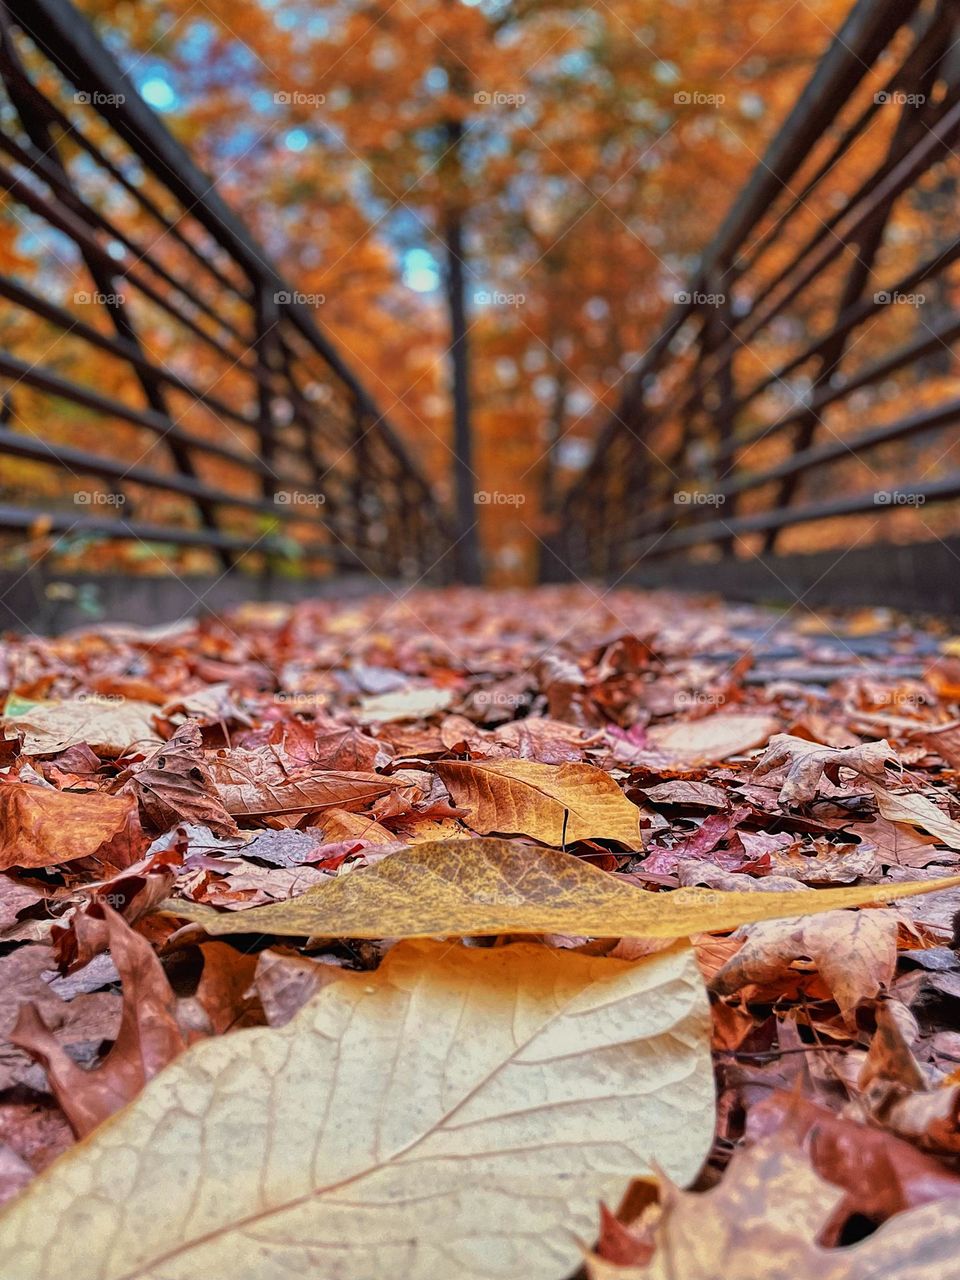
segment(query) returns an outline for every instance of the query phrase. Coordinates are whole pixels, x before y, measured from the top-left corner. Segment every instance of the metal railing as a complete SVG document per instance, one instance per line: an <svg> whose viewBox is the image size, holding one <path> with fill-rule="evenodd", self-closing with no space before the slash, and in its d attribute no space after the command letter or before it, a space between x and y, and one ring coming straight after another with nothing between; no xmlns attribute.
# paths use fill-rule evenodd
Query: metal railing
<svg viewBox="0 0 960 1280"><path fill-rule="evenodd" d="M0 183L5 195L0 208L0 530L9 541L32 531L139 544L202 548L224 566L260 570L295 557L303 572L350 568L388 575L421 574L441 559L450 542L443 511L397 435L299 297L136 90L82 16L64 0L6 0L0 8Z"/></svg>
<svg viewBox="0 0 960 1280"><path fill-rule="evenodd" d="M955 450L960 401L954 347L960 336L957 211L958 143L960 136L960 11L954 1L859 0L730 212L602 428L590 463L565 496L555 554L569 572L619 576L667 555L703 561L803 549L879 537L915 540L958 530L948 502L960 496Z"/></svg>

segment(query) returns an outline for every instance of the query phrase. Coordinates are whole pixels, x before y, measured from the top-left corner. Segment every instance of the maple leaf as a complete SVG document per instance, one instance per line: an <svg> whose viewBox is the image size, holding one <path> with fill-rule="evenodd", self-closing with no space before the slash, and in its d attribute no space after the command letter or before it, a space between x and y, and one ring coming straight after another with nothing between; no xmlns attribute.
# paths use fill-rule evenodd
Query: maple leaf
<svg viewBox="0 0 960 1280"><path fill-rule="evenodd" d="M416 1280L486 1280L492 1258L502 1280L554 1280L577 1264L576 1235L588 1235L598 1197L616 1199L634 1173L657 1163L682 1183L694 1177L713 1138L714 1112L706 997L690 947L680 945L633 963L591 958L524 943L492 950L423 942L399 944L374 974L339 974L283 1027L244 1031L198 1044L152 1082L131 1106L35 1182L0 1217L0 1243L22 1280L68 1275L76 1258L101 1280L215 1274L253 1280L272 1274L327 1272L332 1257L340 1280L399 1275ZM88 1187L115 1184L115 1162L124 1153L123 1195L91 1200Z"/></svg>
<svg viewBox="0 0 960 1280"><path fill-rule="evenodd" d="M841 769L851 770L871 783L883 777L887 763L899 764L899 758L890 743L884 740L843 748L826 746L787 734L777 734L771 740L764 754L754 767L754 776L759 777L783 768L788 770L779 794L781 805L801 804L815 798L823 775L838 785Z"/></svg>

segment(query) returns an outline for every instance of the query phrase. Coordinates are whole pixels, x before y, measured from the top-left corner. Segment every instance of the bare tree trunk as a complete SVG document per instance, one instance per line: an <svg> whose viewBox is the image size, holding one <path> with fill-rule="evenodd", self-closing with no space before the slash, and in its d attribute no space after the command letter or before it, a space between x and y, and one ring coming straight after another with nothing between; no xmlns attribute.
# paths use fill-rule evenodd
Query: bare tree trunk
<svg viewBox="0 0 960 1280"><path fill-rule="evenodd" d="M481 573L475 502L476 478L472 463L473 453L470 386L470 367L466 310L463 232L463 215L455 200L445 217L443 231L446 252L445 287L450 324L450 359L453 399L453 470L457 543L456 562L458 577L466 583L480 583ZM463 127L461 121L450 121L447 125L448 158L458 166Z"/></svg>

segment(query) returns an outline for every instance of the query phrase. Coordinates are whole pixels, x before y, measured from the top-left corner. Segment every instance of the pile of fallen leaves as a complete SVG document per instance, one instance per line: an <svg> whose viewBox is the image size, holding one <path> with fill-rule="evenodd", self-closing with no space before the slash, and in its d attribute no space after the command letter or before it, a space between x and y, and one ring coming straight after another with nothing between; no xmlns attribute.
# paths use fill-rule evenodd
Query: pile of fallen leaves
<svg viewBox="0 0 960 1280"><path fill-rule="evenodd" d="M193 1278L199 1276L562 1280L580 1268L602 1280L953 1276L960 1242L960 976L953 916L960 904L960 649L946 634L876 614L792 623L761 612L632 593L561 589L524 593L447 592L242 610L165 629L106 628L50 639L7 637L0 659L4 693L0 763L0 1177L4 1277Z"/></svg>

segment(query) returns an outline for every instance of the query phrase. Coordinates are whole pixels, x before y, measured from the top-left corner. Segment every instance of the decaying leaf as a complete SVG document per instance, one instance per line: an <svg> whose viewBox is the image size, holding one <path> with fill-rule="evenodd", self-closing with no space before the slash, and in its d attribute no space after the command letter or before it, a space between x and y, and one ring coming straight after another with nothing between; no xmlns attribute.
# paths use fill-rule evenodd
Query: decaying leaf
<svg viewBox="0 0 960 1280"><path fill-rule="evenodd" d="M162 830L181 822L200 823L219 835L228 836L237 833L236 823L224 807L203 757L201 731L196 721L190 720L179 727L172 738L139 765L133 768L123 790L136 796L146 821L155 829Z"/></svg>
<svg viewBox="0 0 960 1280"><path fill-rule="evenodd" d="M175 1017L175 999L159 961L147 940L129 928L119 915L103 904L95 904L84 917L84 923L98 938L97 946L109 946L124 985L124 1000L119 1033L108 1055L96 1069L85 1071L72 1061L31 1004L21 1006L20 1017L10 1039L38 1059L45 1068L55 1096L78 1136L83 1136L137 1095L147 1081L184 1049L186 1042Z"/></svg>
<svg viewBox="0 0 960 1280"><path fill-rule="evenodd" d="M152 1082L132 1105L32 1184L0 1217L0 1246L19 1280L43 1280L75 1273L77 1258L99 1280L191 1280L203 1274L253 1280L292 1275L336 1275L341 1280L403 1276L407 1280L555 1280L576 1267L579 1237L591 1236L598 1199L617 1200L633 1174L656 1163L682 1184L694 1177L710 1145L714 1124L706 999L691 950L682 944L634 963L585 957L525 944L490 950L423 942L398 945L373 974L346 974L325 987L285 1027L242 1031L198 1044Z"/></svg>
<svg viewBox="0 0 960 1280"><path fill-rule="evenodd" d="M132 747L149 750L160 740L152 721L156 708L152 704L116 696L89 696L70 700L25 704L5 711L3 725L23 735L22 749L25 754L37 756L53 755L79 744L87 744L100 755L119 756Z"/></svg>
<svg viewBox="0 0 960 1280"><path fill-rule="evenodd" d="M18 867L45 867L97 854L110 866L123 867L134 861L148 844L138 822L136 801L130 796L112 796L102 792L62 792L50 787L4 780L0 784L0 868Z"/></svg>
<svg viewBox="0 0 960 1280"><path fill-rule="evenodd" d="M640 847L639 812L605 771L587 764L546 765L523 760L488 762L438 762L434 767L458 805L467 810L469 826L482 834L526 835L552 845L594 838L614 841L635 849Z"/></svg>
<svg viewBox="0 0 960 1280"><path fill-rule="evenodd" d="M898 916L895 911L832 911L802 919L769 920L751 925L745 931L746 939L743 946L714 977L710 986L719 994L730 995L750 983L765 984L780 978L794 961L807 960L813 963L844 1013L850 1013L861 1000L875 995L892 980L896 964Z"/></svg>
<svg viewBox="0 0 960 1280"><path fill-rule="evenodd" d="M695 721L682 720L654 727L647 732L650 743L663 754L688 767L717 762L741 754L765 743L779 727L778 720L769 714L731 713L719 712Z"/></svg>
<svg viewBox="0 0 960 1280"><path fill-rule="evenodd" d="M723 892L695 888L655 895L559 850L536 848L518 841L479 839L422 843L390 855L373 865L325 882L287 902L223 914L196 904L177 900L164 904L171 913L202 924L210 935L250 932L291 936L331 936L363 938L549 933L589 936L683 937L706 931L732 928L742 924L877 902L960 884L960 876L908 885L872 885L785 893Z"/></svg>
<svg viewBox="0 0 960 1280"><path fill-rule="evenodd" d="M761 1280L942 1280L956 1274L956 1259L960 1246L960 1198L940 1200L894 1216L873 1235L853 1247L826 1250L815 1243L820 1230L835 1211L845 1192L818 1177L801 1151L790 1139L773 1137L736 1153L721 1183L702 1195L685 1192L661 1183L661 1205L650 1213L647 1229L655 1250L648 1264L622 1267L592 1257L588 1264L590 1280Z"/></svg>
<svg viewBox="0 0 960 1280"><path fill-rule="evenodd" d="M893 793L882 787L874 785L873 790L880 814L891 822L902 823L921 828L950 849L960 850L960 823L951 819L930 800L924 796L916 793Z"/></svg>
<svg viewBox="0 0 960 1280"><path fill-rule="evenodd" d="M754 776L761 776L786 767L787 773L779 794L781 805L801 804L816 798L821 778L825 776L835 783L840 782L840 769L849 769L872 784L884 776L886 763L898 763L898 756L888 741L882 740L844 748L826 746L787 734L777 734L771 739L766 751L754 768Z"/></svg>

